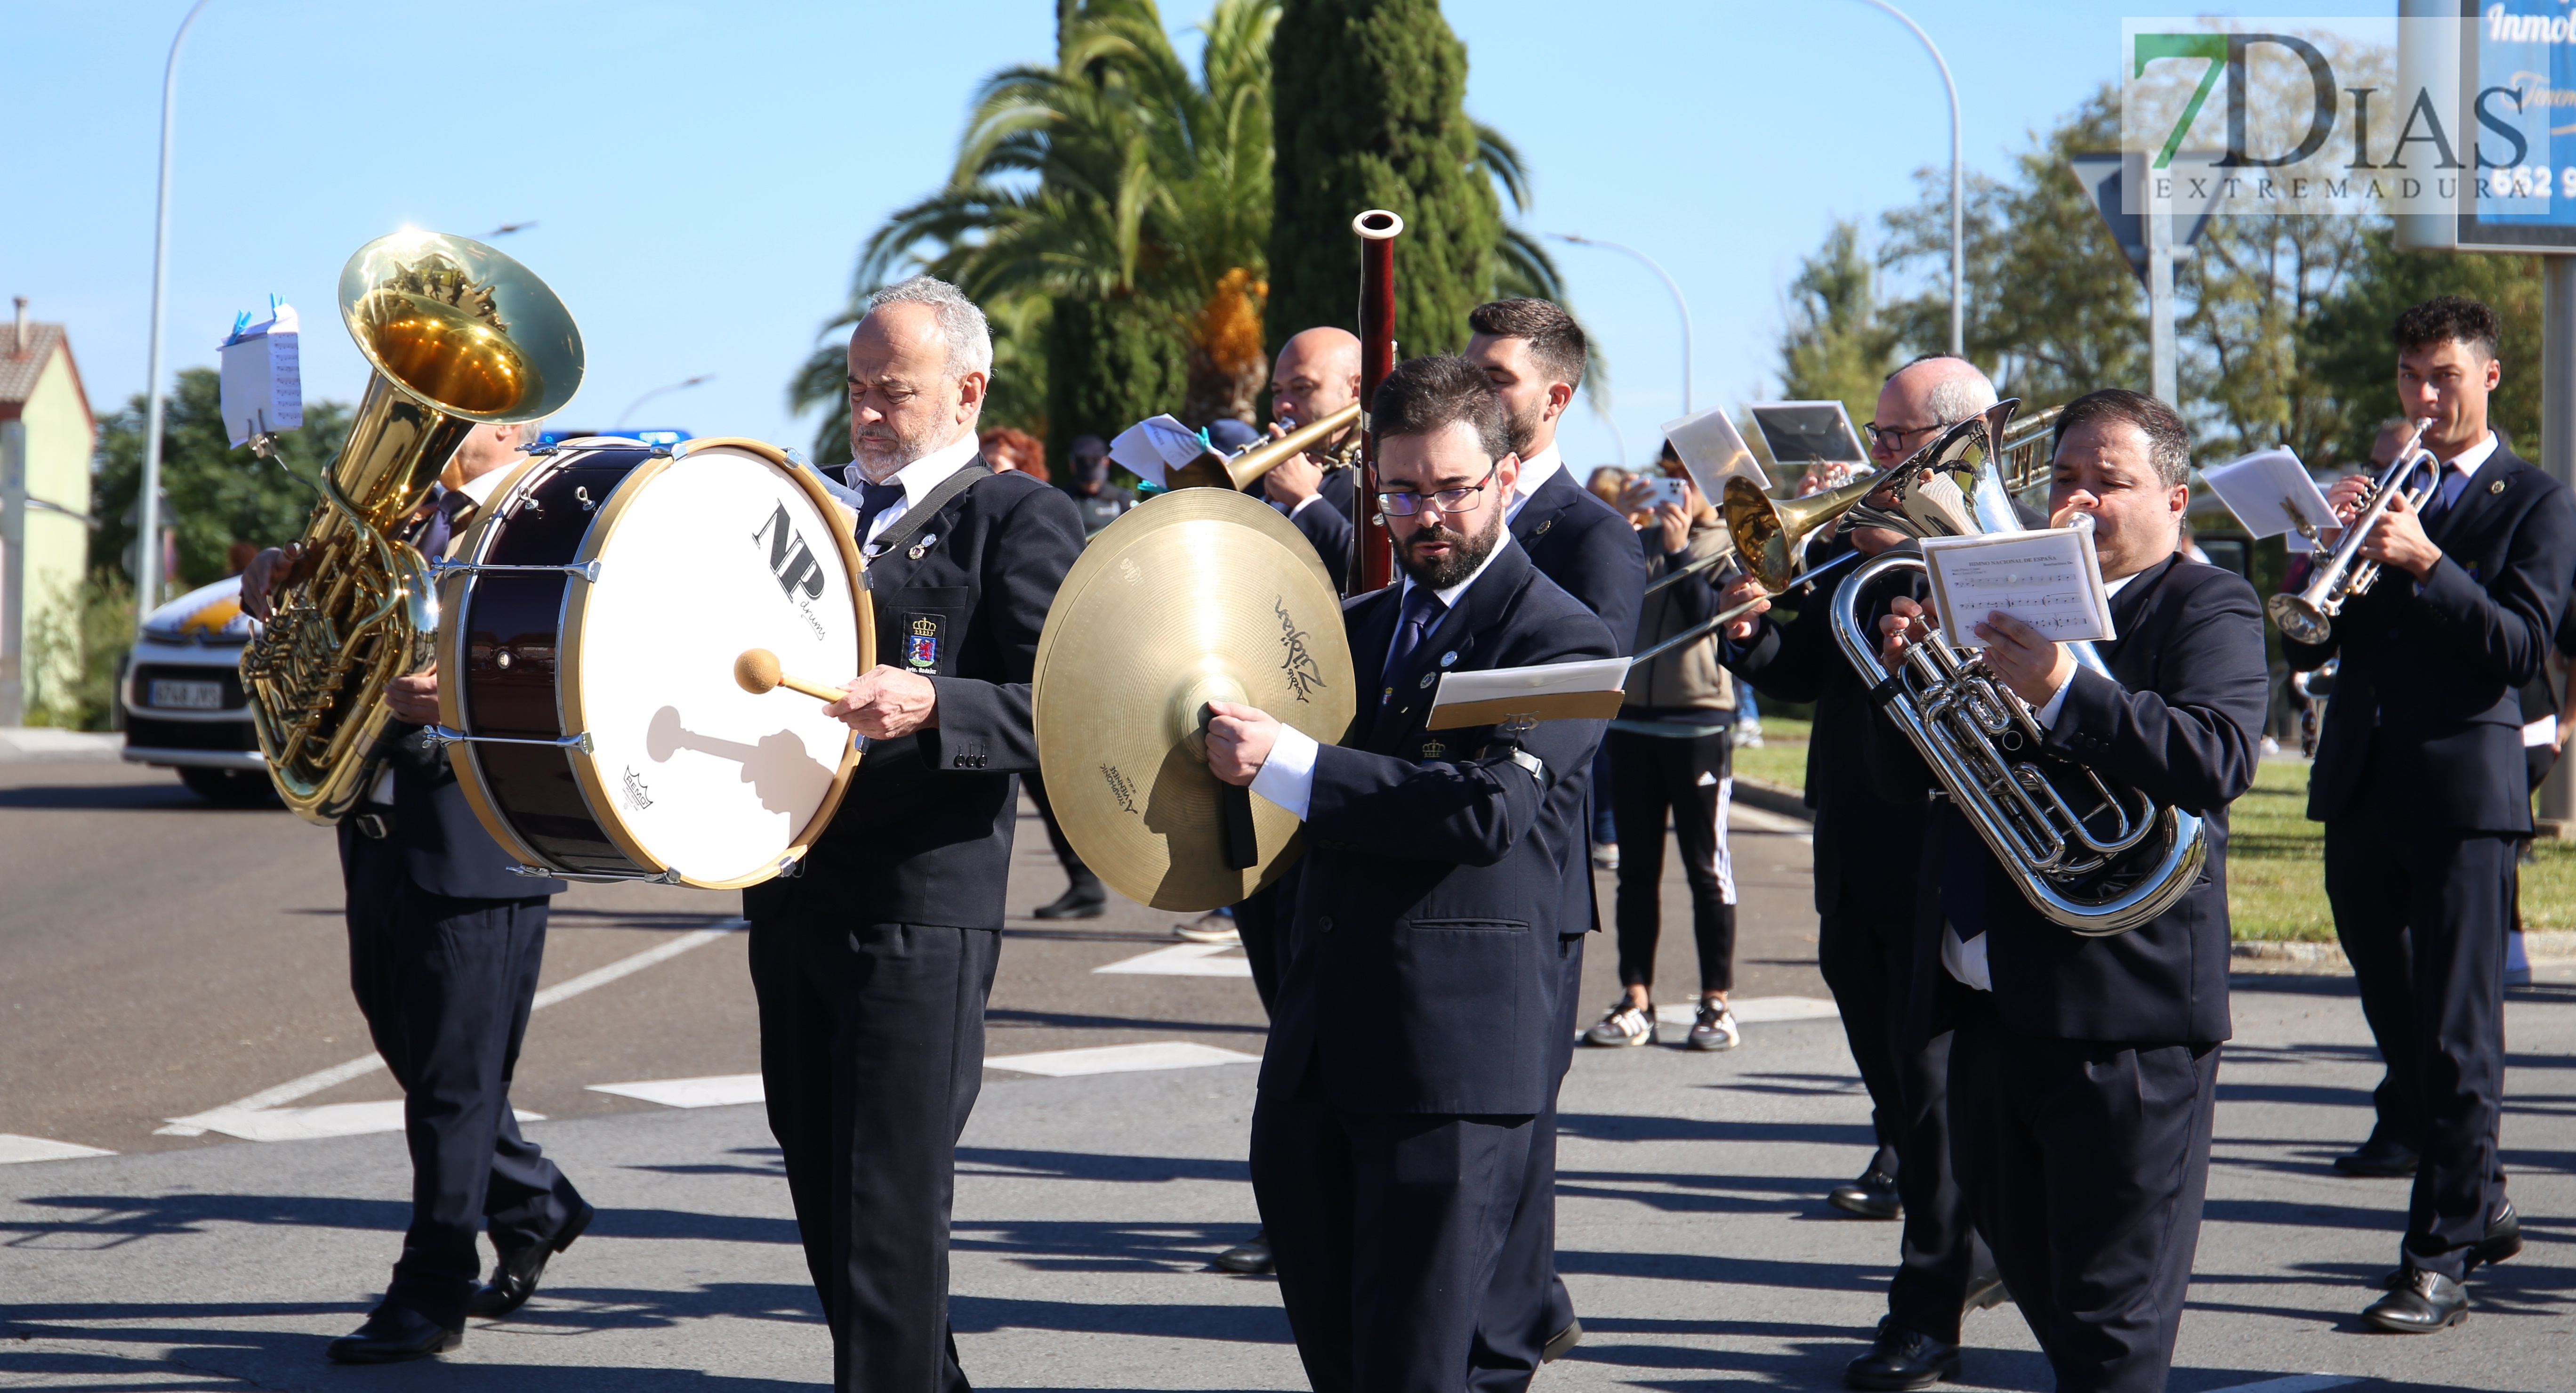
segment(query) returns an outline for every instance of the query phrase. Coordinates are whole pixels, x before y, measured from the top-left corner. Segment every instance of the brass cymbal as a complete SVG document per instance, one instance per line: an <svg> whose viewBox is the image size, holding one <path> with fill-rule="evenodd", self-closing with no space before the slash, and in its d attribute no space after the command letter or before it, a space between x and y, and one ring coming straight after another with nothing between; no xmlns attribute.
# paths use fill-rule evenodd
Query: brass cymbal
<svg viewBox="0 0 2576 1393"><path fill-rule="evenodd" d="M1297 819L1263 798L1249 799L1256 854L1248 867L1232 869L1221 827L1221 785L1192 747L1206 701L1249 702L1327 745L1341 740L1358 706L1337 595L1311 545L1270 506L1232 490L1190 489L1161 495L1130 511L1092 538L1057 593L1036 651L1033 720L1049 799L1066 837L1096 874L1132 898L1166 910L1202 911L1234 903L1277 878L1302 850Z"/></svg>

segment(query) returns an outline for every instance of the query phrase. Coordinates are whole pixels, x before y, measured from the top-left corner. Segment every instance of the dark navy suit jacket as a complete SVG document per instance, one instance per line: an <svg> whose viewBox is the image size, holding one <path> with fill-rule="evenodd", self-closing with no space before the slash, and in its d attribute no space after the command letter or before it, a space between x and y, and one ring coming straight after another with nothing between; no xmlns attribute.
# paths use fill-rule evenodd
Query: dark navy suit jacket
<svg viewBox="0 0 2576 1393"><path fill-rule="evenodd" d="M2261 610L2251 586L2228 570L2170 557L2133 579L2110 603L2118 639L2098 646L2112 678L2080 668L2043 748L2205 819L2210 845L2202 875L2172 908L2140 928L2111 937L2085 938L2044 918L2018 890L1951 801L1939 800L1926 835L1918 896L1916 993L1907 1033L1916 1042L1949 1028L1965 991L1941 965L1943 876L1979 875L1994 1006L2004 1026L2023 1037L2149 1045L2218 1043L2231 1035L2227 991L2230 939L2225 872L2228 805L2253 783L2269 689ZM1873 723L1873 757L1900 789L1931 787L1930 772L1892 722Z"/></svg>
<svg viewBox="0 0 2576 1393"><path fill-rule="evenodd" d="M519 863L484 828L459 787L446 750L424 744L419 738L420 727L400 724L389 727L382 741L394 779L392 830L386 841L401 852L411 880L424 891L454 898L513 899L550 896L568 888L561 879L519 876L509 868ZM355 817L343 819L338 828L344 869L360 837Z"/></svg>
<svg viewBox="0 0 2576 1393"><path fill-rule="evenodd" d="M1634 653L1637 627L1647 577L1636 531L1617 510L1573 481L1571 468L1561 468L1528 498L1509 526L1533 566L1589 608L1608 628L1619 655Z"/></svg>
<svg viewBox="0 0 2576 1393"><path fill-rule="evenodd" d="M1398 673L1383 670L1401 604L1401 584L1347 601L1344 615L1364 708L1343 742L1319 750L1305 830L1308 850L1283 934L1283 970L1259 1086L1288 1097L1315 1071L1334 1105L1357 1112L1532 1115L1543 1108L1563 1070L1561 937L1589 927L1566 919L1569 880L1589 877L1584 812L1591 760L1607 721L1561 720L1539 724L1520 744L1546 766L1545 781L1489 744L1492 729L1425 730L1436 674L1613 657L1610 633L1587 608L1536 571L1518 546L1508 543ZM1381 718L1376 693L1395 688Z"/></svg>
<svg viewBox="0 0 2576 1393"><path fill-rule="evenodd" d="M903 738L870 743L830 826L805 859L803 875L755 886L744 893L748 917L774 916L805 895L833 896L859 921L998 929L1003 921L1008 863L1016 821L1017 775L1038 769L1030 701L1035 650L1056 590L1086 541L1077 511L1067 494L1024 473L1007 471L978 481L912 530L911 542L869 562L867 571L879 646L875 661L928 675L937 689L937 725ZM933 642L927 667L909 644L924 623Z"/></svg>
<svg viewBox="0 0 2576 1393"><path fill-rule="evenodd" d="M2521 725L2547 712L2525 713L2517 690L2540 675L2576 574L2576 500L2561 483L2499 446L2426 532L2444 554L2423 582L2388 566L2370 591L2346 601L2325 644L2310 646L2283 640L2284 655L2294 669L2310 669L2339 654L2342 658L2311 775L2308 817L2328 822L2361 810L2367 777L2403 790L2410 820L2423 828L2527 835L2532 828Z"/></svg>
<svg viewBox="0 0 2576 1393"><path fill-rule="evenodd" d="M1314 547L1337 591L1345 588L1353 547L1353 499L1357 470L1349 466L1324 469L1314 502L1297 509L1289 519L1293 527ZM1268 497L1260 480L1256 480L1241 491L1268 503Z"/></svg>

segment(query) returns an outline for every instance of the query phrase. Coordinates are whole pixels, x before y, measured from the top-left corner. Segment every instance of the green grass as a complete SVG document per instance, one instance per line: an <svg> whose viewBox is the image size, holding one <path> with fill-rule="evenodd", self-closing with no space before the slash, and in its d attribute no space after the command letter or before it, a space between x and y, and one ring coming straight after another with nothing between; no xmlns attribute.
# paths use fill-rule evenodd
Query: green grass
<svg viewBox="0 0 2576 1393"><path fill-rule="evenodd" d="M2228 867L2231 923L2237 940L2333 941L2332 915L2323 888L2323 827L2306 819L2308 764L2293 760L2270 760L2261 765L2255 786L2231 807ZM2522 867L2521 900L2526 929L2576 929L2576 844L2542 840L2536 847L2537 863ZM1809 731L1807 723L1764 718L1764 747L1734 753L1738 775L1793 788L1803 788Z"/></svg>

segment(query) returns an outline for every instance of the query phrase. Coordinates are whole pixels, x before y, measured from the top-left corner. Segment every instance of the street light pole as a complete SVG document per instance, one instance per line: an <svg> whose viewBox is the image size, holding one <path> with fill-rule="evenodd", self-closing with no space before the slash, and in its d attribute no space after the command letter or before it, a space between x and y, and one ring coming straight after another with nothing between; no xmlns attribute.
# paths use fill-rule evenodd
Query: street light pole
<svg viewBox="0 0 2576 1393"><path fill-rule="evenodd" d="M1638 260L1662 281L1674 301L1681 320L1682 338L1682 408L1685 415L1691 412L1691 387L1693 340L1691 316L1685 299L1676 282L1652 257L1624 244L1572 234L1549 234L1558 240L1577 245L1591 246L1618 251Z"/></svg>
<svg viewBox="0 0 2576 1393"><path fill-rule="evenodd" d="M138 629L157 604L162 583L159 503L164 406L163 385L163 352L169 213L176 74L181 50L189 30L209 0L196 0L176 33L167 59L162 99L154 267L150 315L146 430L138 502L136 621Z"/></svg>
<svg viewBox="0 0 2576 1393"><path fill-rule="evenodd" d="M612 426L612 430L624 427L636 410L653 398L699 385L713 379L714 374L703 374L650 390L637 398L621 411Z"/></svg>
<svg viewBox="0 0 2576 1393"><path fill-rule="evenodd" d="M1949 105L1951 142L1951 179L1950 202L1951 228L1950 314L1949 353L1964 357L1963 238L1963 174L1959 100L1954 80L1937 45L1915 21L1886 0L1862 0L1898 19L1914 34L1930 54L1944 83Z"/></svg>

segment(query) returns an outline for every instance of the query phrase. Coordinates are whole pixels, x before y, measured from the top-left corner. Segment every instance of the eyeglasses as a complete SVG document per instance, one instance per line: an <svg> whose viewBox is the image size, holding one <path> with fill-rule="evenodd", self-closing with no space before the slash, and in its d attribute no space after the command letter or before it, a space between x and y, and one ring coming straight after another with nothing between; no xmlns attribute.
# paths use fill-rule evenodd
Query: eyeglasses
<svg viewBox="0 0 2576 1393"><path fill-rule="evenodd" d="M1474 485L1437 490L1427 496L1439 513L1453 515L1465 511L1495 477L1499 467L1500 462ZM1427 495L1411 491L1382 491L1375 494L1380 510L1387 516L1413 516L1421 510Z"/></svg>
<svg viewBox="0 0 2576 1393"><path fill-rule="evenodd" d="M1883 427L1873 421L1862 426L1874 448L1883 441L1894 448L1902 449L1909 437L1926 434L1944 429L1940 423L1911 427Z"/></svg>

